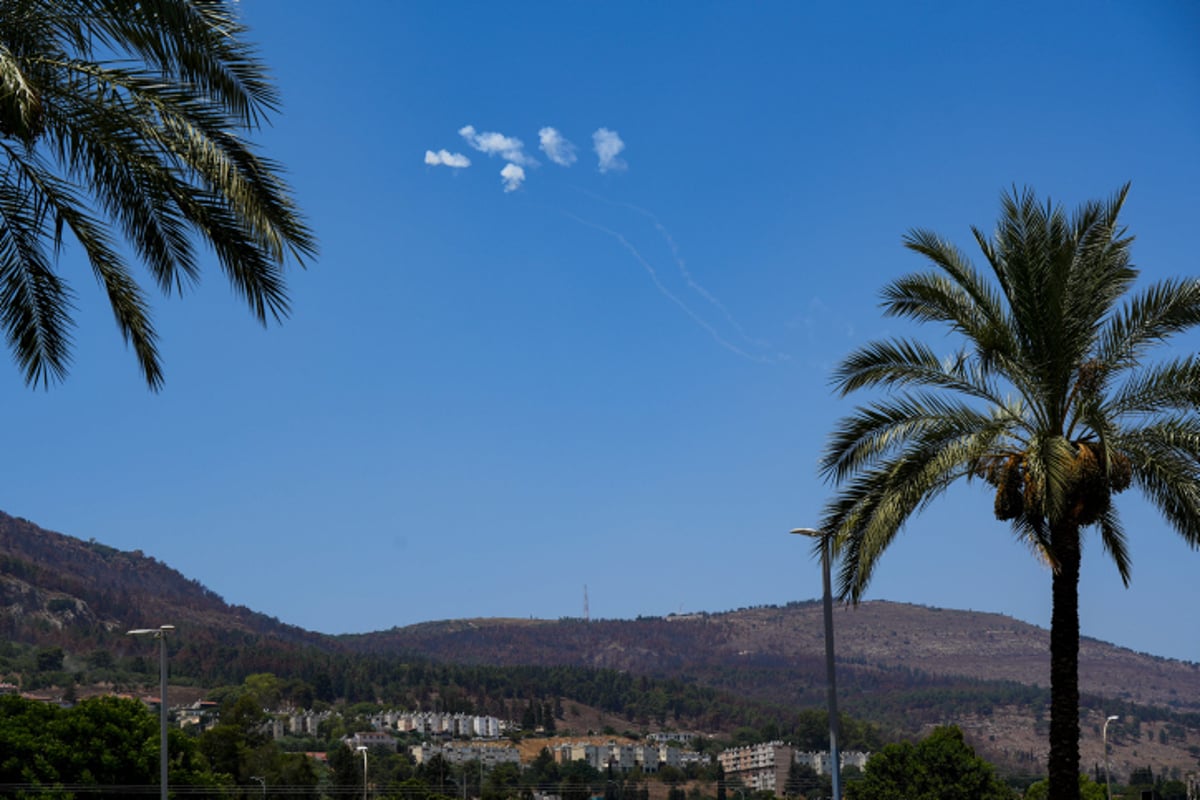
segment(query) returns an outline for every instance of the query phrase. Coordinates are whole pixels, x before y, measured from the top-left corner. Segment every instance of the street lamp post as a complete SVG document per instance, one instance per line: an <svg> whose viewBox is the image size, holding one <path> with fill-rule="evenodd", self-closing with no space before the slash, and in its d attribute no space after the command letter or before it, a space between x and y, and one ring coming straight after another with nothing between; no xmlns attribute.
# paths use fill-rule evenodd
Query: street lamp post
<svg viewBox="0 0 1200 800"><path fill-rule="evenodd" d="M363 761L363 781L364 785L363 792L363 796L364 800L367 800L367 780L368 772L367 755L368 747L361 745L355 749L362 753Z"/></svg>
<svg viewBox="0 0 1200 800"><path fill-rule="evenodd" d="M1106 796L1108 800L1112 799L1111 790L1111 785L1110 762L1107 741L1107 730L1109 723L1119 719L1119 715L1107 716L1103 726L1102 733L1105 760L1106 776Z"/></svg>
<svg viewBox="0 0 1200 800"><path fill-rule="evenodd" d="M160 792L161 800L168 800L168 747L167 724L168 705L167 700L167 655L166 644L167 634L175 630L174 625L164 624L158 628L146 629L135 629L128 631L126 635L139 636L152 636L160 641Z"/></svg>
<svg viewBox="0 0 1200 800"><path fill-rule="evenodd" d="M266 789L265 778L261 776L250 776L250 780L259 782L262 789L262 794L264 798L266 795Z"/></svg>
<svg viewBox="0 0 1200 800"><path fill-rule="evenodd" d="M823 581L823 597L824 629L830 745L830 764L833 800L841 800L840 771L840 756L838 748L838 724L836 678L834 659L834 648L830 567L831 553L830 534L810 528L798 528L791 531L792 534L799 534L814 538L820 541Z"/></svg>

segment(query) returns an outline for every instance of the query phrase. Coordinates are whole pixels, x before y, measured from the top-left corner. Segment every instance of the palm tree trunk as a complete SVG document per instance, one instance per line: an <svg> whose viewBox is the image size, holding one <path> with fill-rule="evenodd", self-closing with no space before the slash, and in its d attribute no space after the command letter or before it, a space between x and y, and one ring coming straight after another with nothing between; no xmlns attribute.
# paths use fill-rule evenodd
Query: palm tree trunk
<svg viewBox="0 0 1200 800"><path fill-rule="evenodd" d="M1051 675L1050 744L1048 768L1048 796L1054 800L1079 800L1079 704L1078 671L1079 636L1078 591L1080 568L1080 537L1078 525L1062 523L1052 528L1052 540L1059 567L1052 577L1052 614L1050 632Z"/></svg>

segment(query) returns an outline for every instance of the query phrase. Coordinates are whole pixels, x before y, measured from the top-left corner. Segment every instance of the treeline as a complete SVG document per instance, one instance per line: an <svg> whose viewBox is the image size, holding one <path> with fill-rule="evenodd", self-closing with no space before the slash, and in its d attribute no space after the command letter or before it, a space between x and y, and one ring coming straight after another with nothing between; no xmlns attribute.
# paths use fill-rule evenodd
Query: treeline
<svg viewBox="0 0 1200 800"><path fill-rule="evenodd" d="M57 797L79 796L121 798L141 793L159 780L159 727L157 719L138 701L113 697L92 698L68 709L15 696L0 696L0 787L0 795L8 797L46 796ZM218 797L221 785L233 785L236 777L213 770L198 741L177 730L170 731L171 777L180 783L213 792L201 796Z"/></svg>
<svg viewBox="0 0 1200 800"><path fill-rule="evenodd" d="M376 747L361 756L336 739L321 742L328 759L325 765L302 752L287 752L265 735L262 688L274 682L260 679L229 693L222 703L218 724L203 732L170 728L168 751L170 793L197 798L319 798L358 797L368 788L373 796L404 800L447 800L464 795L489 800L530 800L538 793L552 793L566 800L586 800L603 795L610 800L650 800L646 776L605 775L582 761L559 764L546 749L526 768L511 762L489 768L477 761L454 765L438 754L417 765L405 748ZM14 696L0 698L0 797L112 798L154 795L159 776L159 730L156 716L138 701L109 697L93 698L68 709ZM664 768L654 778L674 787L684 780L716 781L717 772L712 767Z"/></svg>
<svg viewBox="0 0 1200 800"><path fill-rule="evenodd" d="M167 641L171 683L210 687L241 684L249 675L265 673L286 676L294 687L287 701L304 708L316 702L380 702L396 708L416 708L520 718L529 701L545 702L563 698L627 719L634 726L686 725L711 730L729 730L741 726L760 728L771 723L785 724L798 707L759 703L682 678L652 678L609 669L571 666L521 667L438 663L421 656L404 657L331 653L236 633L227 633L205 647L182 635ZM118 688L155 684L159 664L153 647L142 647L143 653L118 655L104 648L76 654L59 647L30 647L10 641L0 644L0 679L18 683L25 690L56 686L70 690L101 683Z"/></svg>

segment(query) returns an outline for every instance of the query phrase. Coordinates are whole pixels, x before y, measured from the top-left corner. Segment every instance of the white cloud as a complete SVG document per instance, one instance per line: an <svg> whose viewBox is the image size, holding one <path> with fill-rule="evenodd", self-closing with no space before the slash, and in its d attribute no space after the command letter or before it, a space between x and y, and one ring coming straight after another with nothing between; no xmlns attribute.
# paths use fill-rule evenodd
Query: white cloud
<svg viewBox="0 0 1200 800"><path fill-rule="evenodd" d="M504 184L504 189L505 193L514 191L519 188L526 177L525 169L513 163L509 163L500 171Z"/></svg>
<svg viewBox="0 0 1200 800"><path fill-rule="evenodd" d="M479 133L471 124L459 129L459 134L474 148L489 155L499 155L506 160L514 164L532 166L537 164L536 160L526 155L523 151L524 144L519 138L505 136L496 132L487 132Z"/></svg>
<svg viewBox="0 0 1200 800"><path fill-rule="evenodd" d="M617 133L606 128L599 128L593 135L594 149L599 159L599 171L602 173L614 170L623 170L627 168L626 162L617 156L624 150L625 144Z"/></svg>
<svg viewBox="0 0 1200 800"><path fill-rule="evenodd" d="M539 132L540 148L551 161L562 166L569 166L576 161L575 146L567 140L553 127L543 127Z"/></svg>
<svg viewBox="0 0 1200 800"><path fill-rule="evenodd" d="M435 152L428 149L425 153L424 163L428 165L442 165L454 168L465 168L470 166L470 159L461 153L451 153L444 149Z"/></svg>

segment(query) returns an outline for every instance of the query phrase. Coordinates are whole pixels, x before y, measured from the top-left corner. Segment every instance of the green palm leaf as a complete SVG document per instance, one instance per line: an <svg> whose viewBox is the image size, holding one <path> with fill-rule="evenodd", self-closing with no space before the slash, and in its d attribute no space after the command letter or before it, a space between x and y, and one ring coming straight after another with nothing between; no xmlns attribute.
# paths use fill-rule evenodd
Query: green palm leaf
<svg viewBox="0 0 1200 800"><path fill-rule="evenodd" d="M279 165L257 153L245 137L278 107L278 95L236 15L236 4L225 0L22 0L0 5L0 177L4 191L0 238L0 279L4 286L0 311L7 340L29 384L44 385L64 378L70 358L71 290L45 245L53 242L55 256L65 235L79 244L113 310L120 333L132 347L148 386L160 388L163 377L147 296L118 252L125 244L163 293L181 293L201 278L201 249L213 253L222 272L259 321L280 320L289 314L286 279L290 264L304 265L316 252L315 241L292 199Z"/></svg>

